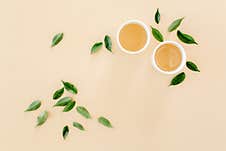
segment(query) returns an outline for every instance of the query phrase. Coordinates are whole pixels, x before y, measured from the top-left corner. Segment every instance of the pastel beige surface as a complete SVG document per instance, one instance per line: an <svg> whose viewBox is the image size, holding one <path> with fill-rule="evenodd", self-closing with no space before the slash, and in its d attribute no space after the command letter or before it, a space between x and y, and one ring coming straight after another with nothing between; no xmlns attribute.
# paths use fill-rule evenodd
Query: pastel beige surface
<svg viewBox="0 0 226 151"><path fill-rule="evenodd" d="M225 0L206 1L162 0L155 1L151 0L97 0L93 1L85 0L80 1L70 0L40 0L36 1L26 0L11 0L5 1L1 0L0 5L1 31L0 59L1 79L0 90L1 94L0 107L1 129L0 146L0 151L42 151L46 150L63 151L71 151L75 150L86 151L176 151L201 151L226 150L226 97L225 93L226 83L226 53L225 46L226 24L225 16L226 4ZM195 73L185 69L187 77L182 85L174 87L167 87L173 76L163 75L155 71L151 66L150 56L154 47L159 43L152 38L150 46L144 53L137 55L129 55L120 51L116 45L116 32L121 23L129 19L140 19L148 25L153 25L161 30L167 40L178 40L174 33L167 33L167 27L175 19L185 15L185 19L180 29L185 32L193 35L200 44L196 46L183 44L189 60L196 62L200 68L201 73ZM80 116L74 110L69 113L62 113L60 109L52 108L53 102L51 98L54 91L60 87L60 80L72 81L78 88L79 92L76 99L80 104L86 106L93 116L93 120L87 120ZM90 55L90 47L96 41L102 40L105 34L111 35L114 44L112 54L104 49L94 55ZM36 116L45 109L49 110L50 116L46 123L41 127L35 128ZM43 106L37 111L30 113L23 113L24 109L35 99L42 99ZM114 125L114 129L108 129L97 123L96 118L100 115L108 117ZM51 40L55 33L64 32L65 36L62 42L54 48L50 48ZM62 129L65 124L70 125L71 131L66 141L62 140ZM78 121L84 124L87 132L81 132L71 126L73 121ZM160 25L156 26L153 19L156 8L159 8L162 16Z"/></svg>

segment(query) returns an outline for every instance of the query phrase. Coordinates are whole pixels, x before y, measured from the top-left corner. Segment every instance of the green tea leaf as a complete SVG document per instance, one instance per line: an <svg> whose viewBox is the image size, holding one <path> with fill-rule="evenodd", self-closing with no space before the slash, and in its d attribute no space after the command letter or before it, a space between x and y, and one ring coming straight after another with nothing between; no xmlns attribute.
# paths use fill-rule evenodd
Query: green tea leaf
<svg viewBox="0 0 226 151"><path fill-rule="evenodd" d="M152 29L152 33L155 39L161 42L165 41L164 40L163 36L162 35L158 29L151 27Z"/></svg>
<svg viewBox="0 0 226 151"><path fill-rule="evenodd" d="M112 125L110 121L104 117L102 117L102 116L98 118L98 122L107 127L112 128Z"/></svg>
<svg viewBox="0 0 226 151"><path fill-rule="evenodd" d="M25 112L29 111L33 111L38 109L41 105L41 101L37 100L35 101L33 101L28 107L25 111Z"/></svg>
<svg viewBox="0 0 226 151"><path fill-rule="evenodd" d="M72 102L72 98L70 97L65 97L63 98L58 101L57 102L54 106L54 107L59 106L65 106L70 102Z"/></svg>
<svg viewBox="0 0 226 151"><path fill-rule="evenodd" d="M77 122L73 122L73 126L79 129L80 130L84 131L85 130L83 126L79 123Z"/></svg>
<svg viewBox="0 0 226 151"><path fill-rule="evenodd" d="M92 118L91 117L90 113L88 111L85 107L81 106L77 106L77 108L76 109L79 114L80 114L84 117L88 119Z"/></svg>
<svg viewBox="0 0 226 151"><path fill-rule="evenodd" d="M72 101L68 103L63 110L63 112L67 112L73 109L76 103L75 101Z"/></svg>
<svg viewBox="0 0 226 151"><path fill-rule="evenodd" d="M65 140L69 133L69 128L66 124L66 126L64 126L62 133L62 135L64 139Z"/></svg>
<svg viewBox="0 0 226 151"><path fill-rule="evenodd" d="M112 52L112 42L110 36L106 35L104 39L105 46L107 50L110 50L108 51Z"/></svg>
<svg viewBox="0 0 226 151"><path fill-rule="evenodd" d="M179 74L174 77L171 81L170 86L177 85L183 82L186 76L184 72L183 72Z"/></svg>
<svg viewBox="0 0 226 151"><path fill-rule="evenodd" d="M181 18L180 18L172 22L168 28L168 31L171 32L177 29L180 25L184 18L185 17Z"/></svg>
<svg viewBox="0 0 226 151"><path fill-rule="evenodd" d="M189 69L193 71L200 72L200 71L197 66L197 65L190 61L188 61L187 60L186 65Z"/></svg>
<svg viewBox="0 0 226 151"><path fill-rule="evenodd" d="M43 111L37 118L37 122L36 126L39 126L45 123L48 117L48 112L47 111Z"/></svg>
<svg viewBox="0 0 226 151"><path fill-rule="evenodd" d="M59 98L63 95L64 91L64 88L62 88L56 91L55 92L53 95L53 99L55 100Z"/></svg>
<svg viewBox="0 0 226 151"><path fill-rule="evenodd" d="M177 33L177 37L183 42L189 44L194 44L198 45L198 44L194 39L193 37L187 34L183 33L182 32L178 30Z"/></svg>
<svg viewBox="0 0 226 151"><path fill-rule="evenodd" d="M63 38L64 34L63 33L60 33L56 34L52 40L52 44L51 47L53 47L59 43Z"/></svg>
<svg viewBox="0 0 226 151"><path fill-rule="evenodd" d="M98 42L94 44L91 49L91 54L96 53L99 49L100 51L101 46L102 48L103 43L102 42Z"/></svg>
<svg viewBox="0 0 226 151"><path fill-rule="evenodd" d="M73 94L77 94L78 92L77 88L72 84L68 82L62 81L63 84L65 89L69 92Z"/></svg>
<svg viewBox="0 0 226 151"><path fill-rule="evenodd" d="M159 8L158 8L155 14L155 21L158 25L160 21L160 15Z"/></svg>

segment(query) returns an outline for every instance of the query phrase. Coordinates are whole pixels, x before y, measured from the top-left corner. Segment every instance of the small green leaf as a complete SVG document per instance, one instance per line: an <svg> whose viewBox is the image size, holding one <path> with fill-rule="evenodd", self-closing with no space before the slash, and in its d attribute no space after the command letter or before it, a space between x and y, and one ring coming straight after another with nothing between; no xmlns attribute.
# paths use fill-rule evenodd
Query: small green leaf
<svg viewBox="0 0 226 151"><path fill-rule="evenodd" d="M73 126L79 129L80 130L84 131L85 130L83 126L79 123L77 122L73 122Z"/></svg>
<svg viewBox="0 0 226 151"><path fill-rule="evenodd" d="M194 39L193 37L187 34L183 33L182 32L178 30L177 33L177 37L183 42L187 44L194 44L198 45L198 44Z"/></svg>
<svg viewBox="0 0 226 151"><path fill-rule="evenodd" d="M81 106L77 106L77 108L76 109L79 114L80 114L84 117L88 119L92 118L91 117L90 113L88 111L85 107Z"/></svg>
<svg viewBox="0 0 226 151"><path fill-rule="evenodd" d="M105 46L107 50L110 50L108 51L112 52L112 42L110 36L106 35L104 39Z"/></svg>
<svg viewBox="0 0 226 151"><path fill-rule="evenodd" d="M200 71L197 66L197 65L190 61L188 61L187 60L186 65L189 69L193 71L200 72Z"/></svg>
<svg viewBox="0 0 226 151"><path fill-rule="evenodd" d="M160 21L160 15L159 8L158 8L155 14L155 21L158 25Z"/></svg>
<svg viewBox="0 0 226 151"><path fill-rule="evenodd" d="M98 42L94 44L91 49L91 54L95 53L102 47L103 43L102 42Z"/></svg>
<svg viewBox="0 0 226 151"><path fill-rule="evenodd" d="M54 107L59 106L65 106L70 102L72 102L72 98L70 97L63 97L65 98L61 98L54 106Z"/></svg>
<svg viewBox="0 0 226 151"><path fill-rule="evenodd" d="M65 89L69 92L73 94L77 94L78 92L77 88L72 84L68 82L62 81L63 84Z"/></svg>
<svg viewBox="0 0 226 151"><path fill-rule="evenodd" d="M107 127L112 128L112 125L110 121L104 117L102 117L102 116L98 118L98 122Z"/></svg>
<svg viewBox="0 0 226 151"><path fill-rule="evenodd" d="M25 111L25 112L29 111L33 111L38 109L41 105L41 101L37 100L35 101L33 101L28 107Z"/></svg>
<svg viewBox="0 0 226 151"><path fill-rule="evenodd" d="M181 18L180 18L172 22L168 28L168 32L171 32L177 29L180 25L184 18L185 17Z"/></svg>
<svg viewBox="0 0 226 151"><path fill-rule="evenodd" d="M183 82L186 76L184 72L183 72L179 74L174 77L171 81L170 86L177 85Z"/></svg>
<svg viewBox="0 0 226 151"><path fill-rule="evenodd" d="M56 91L55 92L53 95L53 99L55 100L59 98L63 95L64 91L64 88L62 88Z"/></svg>
<svg viewBox="0 0 226 151"><path fill-rule="evenodd" d="M48 117L48 112L47 111L43 111L37 118L37 122L36 126L39 126L45 123Z"/></svg>
<svg viewBox="0 0 226 151"><path fill-rule="evenodd" d="M64 107L63 112L67 112L73 109L76 103L75 101L72 101L70 102Z"/></svg>
<svg viewBox="0 0 226 151"><path fill-rule="evenodd" d="M155 39L161 42L165 41L164 40L163 36L162 35L158 29L151 27L152 29L152 33Z"/></svg>
<svg viewBox="0 0 226 151"><path fill-rule="evenodd" d="M52 44L51 47L53 47L59 43L63 38L64 34L63 33L60 33L56 34L52 40Z"/></svg>
<svg viewBox="0 0 226 151"><path fill-rule="evenodd" d="M69 133L69 128L66 124L66 126L64 126L62 133L62 135L64 139L65 140Z"/></svg>

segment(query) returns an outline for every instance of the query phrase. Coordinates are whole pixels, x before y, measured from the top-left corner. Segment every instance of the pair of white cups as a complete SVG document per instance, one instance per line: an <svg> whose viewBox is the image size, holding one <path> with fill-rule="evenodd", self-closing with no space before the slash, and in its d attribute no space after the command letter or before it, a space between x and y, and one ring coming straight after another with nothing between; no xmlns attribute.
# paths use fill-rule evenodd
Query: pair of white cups
<svg viewBox="0 0 226 151"><path fill-rule="evenodd" d="M151 59L153 67L158 71L164 74L173 74L177 73L182 70L186 63L186 54L184 48L178 43L174 41L166 41L162 42L156 46L152 54ZM150 43L150 28L143 23L142 21L136 20L129 20L121 25L117 33L117 43L120 49L124 52L128 54L138 54L142 52L147 48ZM122 28L129 24L137 24L144 28L144 29L146 32L147 39L145 44L144 47L137 51L130 51L123 48L119 40L119 35ZM165 71L159 68L156 63L155 58L155 54L158 49L163 45L165 45L166 44L171 44L179 48L179 49L181 53L182 59L181 63L178 67L178 68L172 71Z"/></svg>

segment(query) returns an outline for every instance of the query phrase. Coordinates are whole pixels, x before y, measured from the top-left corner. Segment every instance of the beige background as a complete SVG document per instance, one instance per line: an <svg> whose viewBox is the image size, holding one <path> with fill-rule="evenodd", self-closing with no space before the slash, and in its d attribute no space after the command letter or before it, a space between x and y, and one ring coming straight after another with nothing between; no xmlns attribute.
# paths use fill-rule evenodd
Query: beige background
<svg viewBox="0 0 226 151"><path fill-rule="evenodd" d="M0 129L0 151L13 151L17 150L30 151L52 150L57 151L70 151L74 150L85 151L174 151L201 151L226 150L226 95L225 91L226 85L226 53L225 46L226 24L225 16L226 0L205 1L189 0L160 0L156 1L150 0L84 0L80 1L72 0L0 0L1 31L0 58L1 79L0 90L1 94L0 105L0 116L1 120ZM148 25L153 25L161 30L167 40L177 40L175 33L166 33L167 26L175 19L182 16L186 17L180 29L185 32L193 35L200 44L198 46L184 45L189 59L196 62L201 69L201 73L195 73L185 69L187 77L182 85L174 87L168 87L169 82L173 76L163 75L153 70L151 66L150 56L153 49L158 43L152 37L150 46L144 53L137 55L128 55L118 50L115 39L116 31L120 24L129 19L140 19ZM79 104L87 107L93 116L93 120L86 120L73 110L69 113L62 113L60 109L51 108L54 103L51 99L53 92L61 86L60 80L72 81L79 88L79 94L75 97ZM90 47L96 41L102 40L105 34L109 34L113 39L114 46L113 55L104 49L94 55L90 55ZM45 109L49 110L51 118L42 126L35 129L36 116ZM29 113L23 113L24 109L35 99L42 99L43 106L37 111ZM110 130L98 124L95 118L102 114L111 120L115 128ZM52 49L50 47L52 36L59 32L64 32L65 36L62 42L56 47ZM61 135L63 126L69 124L72 131L65 142ZM162 17L160 25L156 25L153 19L155 11L159 6ZM74 121L78 121L84 124L87 131L81 132L70 125Z"/></svg>

